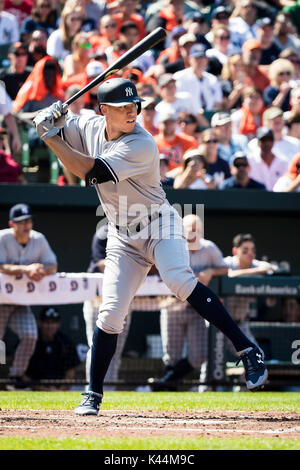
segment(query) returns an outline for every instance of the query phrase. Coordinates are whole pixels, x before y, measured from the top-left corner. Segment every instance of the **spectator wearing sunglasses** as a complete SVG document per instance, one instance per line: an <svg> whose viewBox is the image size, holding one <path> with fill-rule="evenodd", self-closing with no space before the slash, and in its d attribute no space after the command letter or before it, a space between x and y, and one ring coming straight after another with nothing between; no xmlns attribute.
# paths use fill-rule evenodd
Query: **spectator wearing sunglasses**
<svg viewBox="0 0 300 470"><path fill-rule="evenodd" d="M219 155L219 145L217 136L213 129L206 129L201 133L200 140L200 144L199 149L201 149L201 153L205 158L207 165L207 174L211 176L217 188L223 181L231 176L229 164Z"/></svg>
<svg viewBox="0 0 300 470"><path fill-rule="evenodd" d="M118 39L117 24L112 15L106 14L100 19L99 26L97 34L92 34L89 39L94 51L100 48L104 50L109 47Z"/></svg>
<svg viewBox="0 0 300 470"><path fill-rule="evenodd" d="M231 159L230 162L232 176L224 181L218 188L222 190L235 189L255 189L264 190L266 189L264 185L249 177L250 166L247 157L243 152L239 151L234 154Z"/></svg>
<svg viewBox="0 0 300 470"><path fill-rule="evenodd" d="M63 65L63 80L67 79L73 75L76 75L83 72L88 64L91 58L91 49L92 47L89 41L89 34L81 31L82 32L77 33L72 42L72 53L67 56L64 60Z"/></svg>
<svg viewBox="0 0 300 470"><path fill-rule="evenodd" d="M201 153L201 148L199 147L198 149L190 150L186 152L183 156L183 160L181 172L175 177L174 186L175 189L181 189L185 188L192 189L200 189L204 190L209 189L215 189L216 186L214 182L212 177L207 173L208 165L205 157Z"/></svg>
<svg viewBox="0 0 300 470"><path fill-rule="evenodd" d="M35 0L30 16L29 16L23 21L20 32L23 41L28 42L33 31L38 29L42 29L46 31L49 36L55 29L56 31L57 11L52 9L52 5L50 0Z"/></svg>
<svg viewBox="0 0 300 470"><path fill-rule="evenodd" d="M211 126L215 133L218 139L219 144L218 147L219 156L228 162L229 162L231 157L235 152L242 151L247 154L248 148L248 140L246 136L239 133L233 133L232 128L232 121L230 112L226 111L216 112L212 117L211 122Z"/></svg>
<svg viewBox="0 0 300 470"><path fill-rule="evenodd" d="M271 64L269 68L270 86L267 87L264 92L264 100L267 107L271 106L275 106L280 108L284 111L288 111L290 108L290 102L289 104L290 97L291 85L290 81L294 75L294 68L292 64L289 60L280 58L276 60Z"/></svg>
<svg viewBox="0 0 300 470"><path fill-rule="evenodd" d="M212 29L212 45L213 47L207 50L207 57L211 58L215 58L223 65L227 63L228 57L236 52L236 50L230 42L230 35L229 28L225 25L218 25Z"/></svg>
<svg viewBox="0 0 300 470"><path fill-rule="evenodd" d="M15 100L18 92L21 87L26 80L30 73L27 67L28 51L26 45L20 42L18 42L9 47L8 58L10 61L10 67L2 71L0 75L0 79L5 85L6 91L9 96L11 100Z"/></svg>

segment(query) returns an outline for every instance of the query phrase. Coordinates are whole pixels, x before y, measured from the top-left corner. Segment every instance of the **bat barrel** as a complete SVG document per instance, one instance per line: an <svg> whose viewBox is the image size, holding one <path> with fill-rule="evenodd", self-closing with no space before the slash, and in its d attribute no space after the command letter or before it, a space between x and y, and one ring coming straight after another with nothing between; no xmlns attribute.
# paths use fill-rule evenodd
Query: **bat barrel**
<svg viewBox="0 0 300 470"><path fill-rule="evenodd" d="M81 96L100 83L105 80L110 76L129 64L137 58L147 51L152 48L166 37L166 32L164 28L158 27L152 32L135 45L121 56L118 60L102 73L98 76L85 87L67 100L64 105L69 105Z"/></svg>

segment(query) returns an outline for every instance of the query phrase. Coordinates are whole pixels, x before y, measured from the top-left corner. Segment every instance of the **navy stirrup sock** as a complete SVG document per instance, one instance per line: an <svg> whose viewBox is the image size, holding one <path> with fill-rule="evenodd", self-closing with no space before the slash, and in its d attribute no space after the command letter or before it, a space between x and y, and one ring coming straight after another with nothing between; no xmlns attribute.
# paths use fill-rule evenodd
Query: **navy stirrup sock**
<svg viewBox="0 0 300 470"><path fill-rule="evenodd" d="M118 334L109 334L100 329L96 325L93 336L93 341L91 351L91 358L90 377L89 390L98 393L103 394L103 382L112 358L116 350Z"/></svg>
<svg viewBox="0 0 300 470"><path fill-rule="evenodd" d="M253 347L254 345L245 335L240 329L236 323L229 314L217 296L213 291L204 285L198 282L192 293L187 299L191 306L204 318L215 326L231 340L237 352L244 350L249 347Z"/></svg>

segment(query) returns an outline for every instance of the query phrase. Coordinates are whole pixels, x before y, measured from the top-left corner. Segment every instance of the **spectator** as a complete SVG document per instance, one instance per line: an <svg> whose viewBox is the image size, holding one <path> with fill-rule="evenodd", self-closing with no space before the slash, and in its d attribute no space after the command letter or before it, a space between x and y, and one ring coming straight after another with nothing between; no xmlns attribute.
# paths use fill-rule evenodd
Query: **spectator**
<svg viewBox="0 0 300 470"><path fill-rule="evenodd" d="M203 111L201 110L211 111L220 108L222 100L222 93L220 85L216 77L213 75L205 71L208 64L208 60L204 46L200 44L196 44L191 47L189 54L190 62L190 68L174 73L174 77L176 81L177 90L192 93L195 105L190 111L197 115Z"/></svg>
<svg viewBox="0 0 300 470"><path fill-rule="evenodd" d="M13 109L12 102L4 87L0 85L0 115L1 115L6 127L9 134L10 144L12 151L13 155L18 152L21 148L21 143L18 129L15 117L11 114Z"/></svg>
<svg viewBox="0 0 300 470"><path fill-rule="evenodd" d="M28 49L28 65L33 68L36 63L47 55L46 49L47 47L48 35L46 31L41 29L42 30L37 30L33 31L29 40Z"/></svg>
<svg viewBox="0 0 300 470"><path fill-rule="evenodd" d="M257 39L249 39L243 44L242 49L242 59L245 66L246 76L245 83L249 86L251 85L259 89L263 92L268 85L269 87L270 81L268 75L266 71L260 64L262 55L262 51L261 44Z"/></svg>
<svg viewBox="0 0 300 470"><path fill-rule="evenodd" d="M295 50L299 56L300 52L300 40L297 35L290 33L293 28L290 15L282 11L280 11L277 15L275 19L274 30L274 41L276 45L281 49L279 50L284 50L290 48L295 49Z"/></svg>
<svg viewBox="0 0 300 470"><path fill-rule="evenodd" d="M100 20L104 15L106 12L106 6L104 1L101 2L92 0L85 0L84 2L85 6L85 10L86 20L92 21L93 23L93 27L90 27L96 30L99 28L99 24Z"/></svg>
<svg viewBox="0 0 300 470"><path fill-rule="evenodd" d="M87 272L94 273L104 273L106 253L107 240L108 224L101 224L97 229L93 237L91 245L91 257ZM131 319L131 312L130 309L125 320L124 328L118 339L117 348L105 378L105 382L113 382L117 380L120 366L122 353L128 335ZM97 296L93 301L85 301L83 307L83 313L86 329L86 335L89 347L90 349L92 347L93 336L101 302L101 297ZM89 349L86 360L86 379L89 383L90 375L90 367L91 355Z"/></svg>
<svg viewBox="0 0 300 470"><path fill-rule="evenodd" d="M99 23L99 34L92 34L89 39L94 51L100 48L104 51L114 43L118 38L117 28L117 24L115 20L112 15L107 14L102 16Z"/></svg>
<svg viewBox="0 0 300 470"><path fill-rule="evenodd" d="M236 134L240 133L246 136L249 140L255 137L258 128L262 126L262 117L265 110L264 106L263 95L261 90L252 86L250 86L245 88L242 94L242 107L234 112L231 117L232 117L233 133Z"/></svg>
<svg viewBox="0 0 300 470"><path fill-rule="evenodd" d="M223 107L226 109L236 109L242 107L242 94L246 86L246 71L240 54L232 54L228 59L227 63L223 65L221 76L221 85L223 96Z"/></svg>
<svg viewBox="0 0 300 470"><path fill-rule="evenodd" d="M260 62L261 65L268 65L278 58L279 54L280 54L281 50L277 45L274 40L274 23L271 18L265 17L265 18L258 19L256 23L258 27L256 32L257 38L261 45L262 52Z"/></svg>
<svg viewBox="0 0 300 470"><path fill-rule="evenodd" d="M159 154L160 162L160 171L161 183L163 188L172 188L174 184L174 178L168 177L167 175L169 168L169 164L168 159L163 153Z"/></svg>
<svg viewBox="0 0 300 470"><path fill-rule="evenodd" d="M9 276L27 276L30 281L37 282L41 281L45 276L56 273L57 269L57 264L56 257L49 245L44 235L32 229L33 227L31 208L25 204L17 204L10 209L9 216L9 228L0 231L0 272ZM13 305L0 305L0 338L3 338L7 325L19 336L19 342L15 354L13 362L9 372L9 376L21 382L28 366L29 361L34 350L37 338L37 328L35 318L29 306Z"/></svg>
<svg viewBox="0 0 300 470"><path fill-rule="evenodd" d="M145 129L153 136L157 135L159 131L157 127L154 123L156 113L155 108L155 98L151 97L144 96L143 98L144 100L141 105L141 113L139 117L138 121L142 126Z"/></svg>
<svg viewBox="0 0 300 470"><path fill-rule="evenodd" d="M8 57L10 61L10 67L2 71L0 75L0 79L5 85L6 91L9 96L11 100L15 100L18 92L28 77L30 72L27 68L28 51L26 45L20 42L18 42L9 47Z"/></svg>
<svg viewBox="0 0 300 470"><path fill-rule="evenodd" d="M292 88L290 94L290 110L285 112L284 115L284 120L287 121L291 115L300 114L300 87L295 87L297 88Z"/></svg>
<svg viewBox="0 0 300 470"><path fill-rule="evenodd" d="M4 129L0 127L0 147L1 145L0 154L0 183L12 184L21 183L27 183L22 173L22 170L20 166L16 161L11 154L8 142L8 134Z"/></svg>
<svg viewBox="0 0 300 470"><path fill-rule="evenodd" d="M162 74L158 81L159 93L161 100L156 106L156 110L158 117L162 114L168 113L173 114L177 114L181 112L187 112L194 108L194 104L193 99L191 94L185 91L183 92L178 92L176 88L176 82L172 74ZM199 121L203 126L207 126L208 122L200 112L199 114Z"/></svg>
<svg viewBox="0 0 300 470"><path fill-rule="evenodd" d="M41 312L38 319L38 336L34 351L31 357L26 373L26 379L36 381L45 380L70 380L75 379L76 367L81 364L73 341L61 330L61 317L57 309L53 307L45 307ZM48 385L33 385L33 390L50 390ZM50 387L50 389L69 390L69 385L60 385Z"/></svg>
<svg viewBox="0 0 300 470"><path fill-rule="evenodd" d="M210 26L208 21L206 15L202 14L199 10L197 11L193 11L187 12L184 16L182 26L187 30L188 34L192 34L196 36L197 43L203 44L207 48L211 47L210 41L206 37L210 29Z"/></svg>
<svg viewBox="0 0 300 470"><path fill-rule="evenodd" d="M26 18L31 14L31 11L33 6L33 2L30 0L5 0L5 6L4 8L6 12L11 14L12 15L17 19L19 28L21 27L21 25Z"/></svg>
<svg viewBox="0 0 300 470"><path fill-rule="evenodd" d="M89 34L84 32L77 33L72 42L72 53L66 56L63 63L63 79L67 79L69 77L83 72L91 59L91 45L89 41Z"/></svg>
<svg viewBox="0 0 300 470"><path fill-rule="evenodd" d="M176 131L177 121L177 116L172 114L167 113L165 114L161 114L159 118L159 132L154 138L160 153L166 154L169 164L169 170L177 169L181 166L183 154L188 150L192 148L197 148L198 144L196 139L189 137L183 137L179 135Z"/></svg>
<svg viewBox="0 0 300 470"><path fill-rule="evenodd" d="M63 60L71 51L72 41L75 36L82 28L84 18L82 8L78 7L74 8L72 7L74 6L66 4L61 14L61 22L59 28L52 32L49 37L47 44L47 54L57 59Z"/></svg>
<svg viewBox="0 0 300 470"><path fill-rule="evenodd" d="M232 256L228 256L223 259L228 269L228 277L232 278L242 276L254 276L274 273L272 265L266 262L255 259L256 251L256 246L254 238L251 234L245 234L241 233L236 235L233 239ZM258 344L250 329L250 320L257 317L257 299L253 297L233 295L235 296L226 296L226 304L230 311L234 319L238 322L239 326L247 337L255 344Z"/></svg>
<svg viewBox="0 0 300 470"><path fill-rule="evenodd" d="M62 94L61 81L58 64L56 60L48 56L38 61L22 87L19 91L15 100L13 108L14 112L35 112L50 105L59 99L62 99L63 95Z"/></svg>
<svg viewBox="0 0 300 470"><path fill-rule="evenodd" d="M294 1L293 4L289 4L283 7L283 13L286 13L290 15L292 22L297 31L298 34L300 34L300 8L299 1Z"/></svg>
<svg viewBox="0 0 300 470"><path fill-rule="evenodd" d="M300 143L300 113L298 114L291 114L289 118L285 121L285 125L287 129L286 136L287 137L297 145Z"/></svg>
<svg viewBox="0 0 300 470"><path fill-rule="evenodd" d="M180 55L179 39L184 35L187 33L186 29L181 26L177 26L176 28L175 26L169 36L170 44L170 46L168 47L160 53L156 61L156 64L160 64L165 65L169 63L172 63L176 61L180 58L181 54Z"/></svg>
<svg viewBox="0 0 300 470"><path fill-rule="evenodd" d="M199 149L190 150L186 152L183 156L183 161L181 171L182 172L175 176L174 187L176 189L185 189L183 188L192 189L215 189L216 186L211 176L207 174L208 166L206 159L201 153L200 147Z"/></svg>
<svg viewBox="0 0 300 470"><path fill-rule="evenodd" d="M20 36L19 31L18 22L15 16L3 10L4 10L4 0L0 0L0 44L9 44L17 42L20 40Z"/></svg>
<svg viewBox="0 0 300 470"><path fill-rule="evenodd" d="M97 92L98 86L94 86L88 93L85 94L85 108L94 112L95 114L99 114L99 106L97 96ZM90 62L89 62L86 68L87 83L91 82L94 79L101 73L103 72L103 66L101 62L95 60Z"/></svg>
<svg viewBox="0 0 300 470"><path fill-rule="evenodd" d="M208 339L206 323L186 302L182 302L173 298L165 298L167 306L161 309L160 323L161 327L161 334L163 350L163 360L165 372L164 376L160 379L149 379L148 381L153 391L172 391L176 390L176 384L174 387L174 382L178 381L194 369L200 369L203 363L207 362L208 350ZM223 256L220 250L215 243L203 237L203 225L199 216L191 214L183 218L184 231L188 244L190 259L190 263L193 270L203 284L208 285L213 277L227 275L227 268L223 260ZM186 344L187 354L183 356L183 349Z"/></svg>
<svg viewBox="0 0 300 470"><path fill-rule="evenodd" d="M300 192L300 155L298 152L292 159L289 164L288 172L279 178L275 184L273 188L273 192Z"/></svg>
<svg viewBox="0 0 300 470"><path fill-rule="evenodd" d="M291 86L290 81L294 74L294 68L291 62L286 59L281 58L276 60L271 64L269 69L270 85L265 89L264 94L264 99L266 107L272 106L276 106L280 108L284 111L288 111L290 107L289 103L290 97Z"/></svg>
<svg viewBox="0 0 300 470"><path fill-rule="evenodd" d="M139 35L138 36L138 41L144 38L146 34L144 20L142 16L136 12L137 8L137 0L118 0L118 11L112 15L117 25L117 33L120 33L122 25L127 22L134 22L137 26Z"/></svg>
<svg viewBox="0 0 300 470"><path fill-rule="evenodd" d="M240 151L234 153L230 160L231 170L232 176L224 181L218 188L222 190L235 189L253 189L266 190L265 186L249 177L249 172L250 168L248 160L246 154Z"/></svg>
<svg viewBox="0 0 300 470"><path fill-rule="evenodd" d="M264 112L263 117L263 126L273 131L274 139L274 143L272 151L277 157L288 162L298 152L300 152L300 142L288 136L283 134L284 127L285 125L283 117L283 112L280 108L276 107L270 107ZM258 139L254 137L249 143L249 151L253 153L258 152Z"/></svg>
<svg viewBox="0 0 300 470"><path fill-rule="evenodd" d="M217 187L227 178L231 176L229 164L223 159L219 156L218 139L213 129L206 129L201 133L199 151L204 156L207 163L207 174L211 176L214 182L216 187Z"/></svg>
<svg viewBox="0 0 300 470"><path fill-rule="evenodd" d="M233 134L232 129L232 121L231 116L229 112L216 112L212 117L211 122L211 126L218 140L218 152L220 157L228 162L229 162L233 154L238 151L242 151L246 153L248 148L248 140L246 136L239 134Z"/></svg>
<svg viewBox="0 0 300 470"><path fill-rule="evenodd" d="M57 13L56 10L52 9L51 0L35 0L31 13L31 15L26 18L22 24L20 32L22 39L26 42L28 42L33 31L40 29L47 31L48 36L56 30Z"/></svg>
<svg viewBox="0 0 300 470"><path fill-rule="evenodd" d="M182 23L184 16L184 0L168 0L165 5L162 9L152 16L147 23L147 32L149 33L158 27L162 27L167 30L168 35L174 27L178 26ZM160 46L161 50L164 47Z"/></svg>
<svg viewBox="0 0 300 470"><path fill-rule="evenodd" d="M282 321L288 323L292 323L299 324L300 322L300 298L298 297L288 297L283 299L282 312Z"/></svg>
<svg viewBox="0 0 300 470"><path fill-rule="evenodd" d="M201 127L200 127L196 116L195 115L188 112L182 112L178 114L178 122L180 130L180 135L193 137L194 138L199 139L199 136ZM206 126L202 126L204 127L208 127L208 125Z"/></svg>
<svg viewBox="0 0 300 470"><path fill-rule="evenodd" d="M249 176L255 180L265 185L265 186L268 191L272 191L274 186L277 181L287 170L287 162L275 156L273 152L274 138L273 131L264 127L257 130L258 147L258 151L249 153L248 158L251 170L250 171Z"/></svg>
<svg viewBox="0 0 300 470"><path fill-rule="evenodd" d="M234 11L233 11L229 20L229 27L232 37L231 41L235 47L236 47L240 50L245 42L250 39L256 38L257 27L256 20L258 11L257 10L257 4L252 0L243 0L236 2Z"/></svg>
<svg viewBox="0 0 300 470"><path fill-rule="evenodd" d="M280 53L279 58L286 59L293 65L294 74L290 82L292 88L297 87L299 86L300 80L300 63L299 56L295 49L290 48L286 49L285 49Z"/></svg>
<svg viewBox="0 0 300 470"><path fill-rule="evenodd" d="M229 28L225 25L220 25L212 28L212 45L213 47L207 50L207 57L210 58L214 57L223 65L227 63L228 57L235 52L234 46L230 42L230 35Z"/></svg>
<svg viewBox="0 0 300 470"><path fill-rule="evenodd" d="M229 25L229 20L231 13L228 7L223 5L220 5L213 10L211 18L211 28L209 32L205 35L205 37L210 44L213 42L213 30L219 26L222 25L226 26L228 29ZM230 42L231 44L231 40L230 38Z"/></svg>

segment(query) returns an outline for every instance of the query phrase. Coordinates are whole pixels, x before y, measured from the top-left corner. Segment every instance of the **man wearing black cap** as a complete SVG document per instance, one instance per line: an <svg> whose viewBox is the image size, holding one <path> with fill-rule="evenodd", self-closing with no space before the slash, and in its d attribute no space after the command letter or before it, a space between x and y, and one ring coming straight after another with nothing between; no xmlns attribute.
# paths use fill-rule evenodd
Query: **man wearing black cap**
<svg viewBox="0 0 300 470"><path fill-rule="evenodd" d="M20 42L17 42L12 45L9 50L8 57L10 61L10 67L2 71L0 78L4 83L8 94L12 100L16 100L15 99L19 90L26 80L30 73L30 70L27 69L28 50L26 45Z"/></svg>
<svg viewBox="0 0 300 470"><path fill-rule="evenodd" d="M10 209L9 216L9 228L0 230L0 273L15 277L25 275L29 281L38 282L46 275L55 274L57 270L57 263L55 254L51 249L44 235L32 229L33 226L31 208L25 204L17 204ZM35 318L29 306L11 305L0 305L0 340L4 336L7 325L16 333L19 338L19 343L17 347L12 365L9 372L9 376L20 382L25 372L34 349L37 337L37 330Z"/></svg>
<svg viewBox="0 0 300 470"><path fill-rule="evenodd" d="M261 65L268 65L278 58L281 50L276 44L274 40L274 21L270 18L267 17L259 19L256 23L258 27L256 34L258 39L261 44L261 48L262 52L260 62Z"/></svg>
<svg viewBox="0 0 300 470"><path fill-rule="evenodd" d="M247 157L243 152L240 151L235 153L232 157L230 162L232 177L228 178L222 182L218 189L257 189L266 190L265 186L249 177L249 172L250 168L249 163Z"/></svg>
<svg viewBox="0 0 300 470"><path fill-rule="evenodd" d="M65 379L69 380L75 378L75 371L80 362L75 346L69 337L60 330L61 322L61 317L59 312L56 308L47 306L43 308L39 316L38 321L39 336L35 348L34 352L30 360L28 368L26 372L26 377L33 380L50 379ZM61 385L59 389L67 389L69 386ZM39 390L42 386L37 386ZM49 391L49 386L45 388Z"/></svg>

